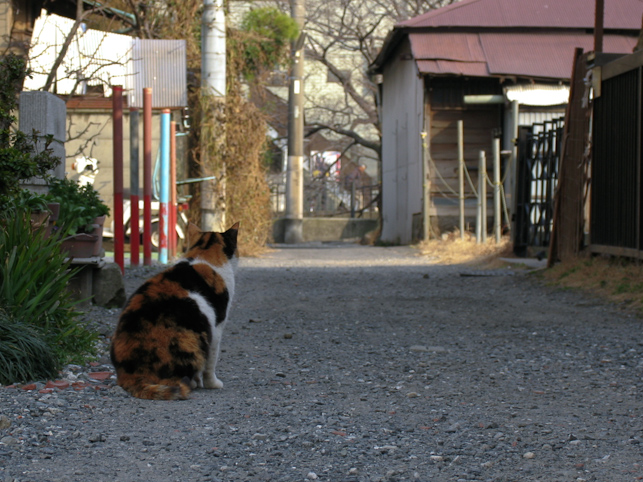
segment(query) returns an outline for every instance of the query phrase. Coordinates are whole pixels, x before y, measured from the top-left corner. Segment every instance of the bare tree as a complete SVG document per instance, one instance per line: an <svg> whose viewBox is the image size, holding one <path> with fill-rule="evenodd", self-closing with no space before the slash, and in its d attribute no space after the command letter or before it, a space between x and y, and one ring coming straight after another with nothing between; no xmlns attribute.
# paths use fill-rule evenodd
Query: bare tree
<svg viewBox="0 0 643 482"><path fill-rule="evenodd" d="M381 150L377 89L367 73L368 66L374 61L388 33L396 23L452 3L457 0L308 0L305 30L308 35L306 57L317 64L316 72L308 77L306 122L309 134L321 131L329 131L371 151L374 158L379 160ZM325 77L326 86L313 85ZM281 0L281 9L289 8L287 1Z"/></svg>

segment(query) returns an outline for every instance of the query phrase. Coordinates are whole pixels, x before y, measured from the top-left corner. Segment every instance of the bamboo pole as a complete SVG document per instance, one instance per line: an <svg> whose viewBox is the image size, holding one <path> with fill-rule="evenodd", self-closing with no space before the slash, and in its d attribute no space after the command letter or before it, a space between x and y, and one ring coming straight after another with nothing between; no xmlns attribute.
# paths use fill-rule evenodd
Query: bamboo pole
<svg viewBox="0 0 643 482"><path fill-rule="evenodd" d="M459 192L459 226L461 239L464 239L465 223L465 205L464 182L464 145L463 120L457 121L458 151L458 170Z"/></svg>
<svg viewBox="0 0 643 482"><path fill-rule="evenodd" d="M501 224L502 214L501 210L500 173L500 139L495 137L493 144L493 174L494 178L493 182L494 208L494 232L496 244L499 244L501 240Z"/></svg>
<svg viewBox="0 0 643 482"><path fill-rule="evenodd" d="M486 155L485 151L480 151L480 169L479 174L480 176L479 181L480 183L479 194L481 201L481 216L482 220L481 229L481 242L485 244L487 236L487 180L486 159Z"/></svg>

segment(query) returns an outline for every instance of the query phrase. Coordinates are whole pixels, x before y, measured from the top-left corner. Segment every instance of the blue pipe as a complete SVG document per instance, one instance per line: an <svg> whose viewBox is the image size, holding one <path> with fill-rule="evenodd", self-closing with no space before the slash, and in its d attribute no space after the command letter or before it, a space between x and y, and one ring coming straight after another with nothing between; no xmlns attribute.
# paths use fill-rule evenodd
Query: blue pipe
<svg viewBox="0 0 643 482"><path fill-rule="evenodd" d="M161 114L161 157L160 188L160 212L159 233L160 237L159 248L159 261L164 264L168 263L169 212L170 190L170 114L168 109Z"/></svg>

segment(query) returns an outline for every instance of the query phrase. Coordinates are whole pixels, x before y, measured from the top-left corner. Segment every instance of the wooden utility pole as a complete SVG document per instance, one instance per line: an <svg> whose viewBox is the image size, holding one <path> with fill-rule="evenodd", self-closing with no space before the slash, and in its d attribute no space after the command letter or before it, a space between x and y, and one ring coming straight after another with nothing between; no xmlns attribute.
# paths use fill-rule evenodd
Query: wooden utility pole
<svg viewBox="0 0 643 482"><path fill-rule="evenodd" d="M604 19L604 0L596 0L595 5L595 17L594 40L594 49L595 53L603 53L603 41Z"/></svg>
<svg viewBox="0 0 643 482"><path fill-rule="evenodd" d="M303 241L303 161L304 95L303 80L304 72L304 41L305 37L303 31L305 12L304 0L291 0L291 14L300 29L300 35L297 41L293 44L292 49L293 64L291 68L289 87L288 158L286 190L286 216L284 226L284 241L289 244L299 243Z"/></svg>

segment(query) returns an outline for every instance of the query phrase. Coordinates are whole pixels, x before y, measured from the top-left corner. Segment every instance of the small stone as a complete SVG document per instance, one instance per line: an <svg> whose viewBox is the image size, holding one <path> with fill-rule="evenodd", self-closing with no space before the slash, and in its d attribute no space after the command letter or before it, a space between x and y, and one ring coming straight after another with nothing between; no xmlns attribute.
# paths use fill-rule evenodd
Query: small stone
<svg viewBox="0 0 643 482"><path fill-rule="evenodd" d="M0 444L7 445L14 445L18 443L18 441L14 438L9 436L1 438L0 440Z"/></svg>
<svg viewBox="0 0 643 482"><path fill-rule="evenodd" d="M284 335L284 339L291 339L293 338L293 334L291 333L285 333Z"/></svg>
<svg viewBox="0 0 643 482"><path fill-rule="evenodd" d="M89 437L89 442L93 443L102 442L106 441L106 438L104 434L95 434Z"/></svg>
<svg viewBox="0 0 643 482"><path fill-rule="evenodd" d="M442 462L444 461L444 457L443 456L433 455L429 457L432 462Z"/></svg>
<svg viewBox="0 0 643 482"><path fill-rule="evenodd" d="M537 456L532 452L528 452L523 455L523 458L528 459L533 459Z"/></svg>
<svg viewBox="0 0 643 482"><path fill-rule="evenodd" d="M317 480L318 478L317 474L313 472L309 472L307 475L307 479L312 480Z"/></svg>
<svg viewBox="0 0 643 482"><path fill-rule="evenodd" d="M0 417L0 430L2 430L7 429L11 427L11 422L7 416L3 415L1 416Z"/></svg>
<svg viewBox="0 0 643 482"><path fill-rule="evenodd" d="M277 377L281 378L285 378L286 376L286 374L282 372L278 372L274 375Z"/></svg>
<svg viewBox="0 0 643 482"><path fill-rule="evenodd" d="M357 475L359 473L358 469L353 467L348 472L349 475Z"/></svg>
<svg viewBox="0 0 643 482"><path fill-rule="evenodd" d="M408 394L407 392L407 397L410 398L415 398L419 396L417 392L409 392Z"/></svg>
<svg viewBox="0 0 643 482"><path fill-rule="evenodd" d="M266 441L268 438L267 434L256 433L251 437L253 441L254 440L261 441Z"/></svg>

